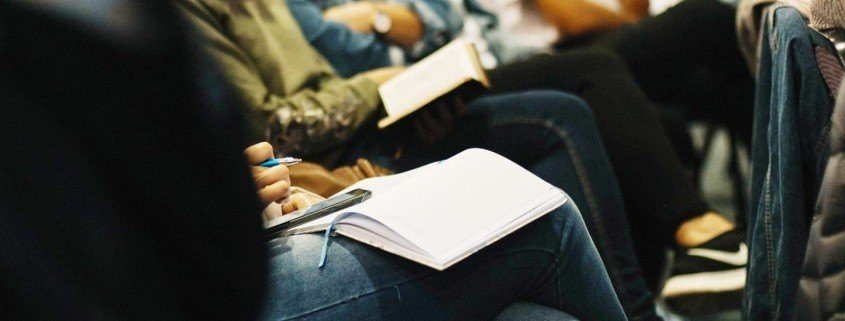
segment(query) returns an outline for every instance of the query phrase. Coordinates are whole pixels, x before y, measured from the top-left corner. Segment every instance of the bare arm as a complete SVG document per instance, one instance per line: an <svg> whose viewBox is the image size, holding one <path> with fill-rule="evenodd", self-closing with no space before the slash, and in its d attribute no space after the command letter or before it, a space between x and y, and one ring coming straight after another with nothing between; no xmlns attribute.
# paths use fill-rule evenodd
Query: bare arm
<svg viewBox="0 0 845 321"><path fill-rule="evenodd" d="M408 49L422 39L424 29L422 21L416 13L404 6L392 3L378 3L363 1L360 2L354 2L337 6L327 9L324 13L324 17L328 20L339 22L345 24L355 31L362 33L374 33L373 26L376 14L381 13L390 17L392 21L392 28L384 36L384 40L388 42Z"/></svg>
<svg viewBox="0 0 845 321"><path fill-rule="evenodd" d="M593 3L588 0L533 0L533 3L542 14L546 20L557 28L563 35L579 35L590 32L614 28L625 23L635 22L647 14L648 2L641 0L620 0L621 12L614 12L598 4Z"/></svg>

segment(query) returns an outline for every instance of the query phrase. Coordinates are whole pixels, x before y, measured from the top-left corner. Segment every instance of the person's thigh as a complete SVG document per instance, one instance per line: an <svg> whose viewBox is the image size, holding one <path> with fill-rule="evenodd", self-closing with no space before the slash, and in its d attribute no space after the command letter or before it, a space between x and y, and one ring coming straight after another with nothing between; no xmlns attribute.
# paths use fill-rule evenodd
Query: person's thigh
<svg viewBox="0 0 845 321"><path fill-rule="evenodd" d="M432 145L405 143L401 140L382 131L373 130L364 132L353 141L345 158L346 162L362 157L373 160L378 164L399 172L406 171L433 162L442 160L469 148L484 148L500 154L526 167L539 160L560 142L556 135L539 124L567 122L578 123L583 119L567 119L566 115L587 110L586 104L574 95L548 90L536 90L513 93L488 95L474 100L468 104L468 114L460 120L454 131L444 139Z"/></svg>
<svg viewBox="0 0 845 321"><path fill-rule="evenodd" d="M750 128L754 88L754 80L737 44L735 28L735 8L718 0L685 0L656 16L647 18L634 25L622 28L599 41L599 45L614 49L625 61L642 88L655 101L678 108L684 108L694 117L720 120L742 129L744 125Z"/></svg>
<svg viewBox="0 0 845 321"><path fill-rule="evenodd" d="M619 187L590 107L559 92L541 91L530 91L523 94L501 96L520 101L507 104L508 108L502 108L492 101L487 102L481 101L475 109L488 115L490 132L487 138L489 144L502 144L503 152L543 179L567 191L581 211L591 236L595 242L618 295L630 317L651 320L657 318L654 308L654 297L648 286L633 245L630 227Z"/></svg>
<svg viewBox="0 0 845 321"><path fill-rule="evenodd" d="M566 191L580 208L588 227L625 308L634 315L648 319L654 315L653 297L646 285L631 244L628 222L617 183L596 127L596 122L588 106L576 96L555 91L535 90L485 96L472 102L469 107L469 114L451 137L434 146L406 146L398 159L385 156L390 149L384 148L385 136L376 136L360 144L358 150L369 150L368 158L387 160L388 165L399 171L405 170L449 157L467 148L480 147L494 151L514 161L550 183Z"/></svg>
<svg viewBox="0 0 845 321"><path fill-rule="evenodd" d="M330 243L326 265L322 268L316 267L323 244L322 236L310 234L279 238L270 242L270 287L263 320L490 320L516 300L524 299L563 311L579 319L600 320L620 320L624 318L576 206L570 201L561 208L539 219L444 271L437 271L339 236Z"/></svg>

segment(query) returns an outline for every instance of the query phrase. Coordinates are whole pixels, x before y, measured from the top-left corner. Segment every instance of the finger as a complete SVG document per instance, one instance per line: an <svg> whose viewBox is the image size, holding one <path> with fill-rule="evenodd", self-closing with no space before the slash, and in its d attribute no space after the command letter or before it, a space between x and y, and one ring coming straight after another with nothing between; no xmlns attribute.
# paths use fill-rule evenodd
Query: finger
<svg viewBox="0 0 845 321"><path fill-rule="evenodd" d="M359 167L360 167L366 177L374 177L378 176L375 169L369 161L365 159L359 159L357 162Z"/></svg>
<svg viewBox="0 0 845 321"><path fill-rule="evenodd" d="M292 197L291 201L294 205L297 210L304 209L305 209L312 205L312 203L306 196L299 194L301 195L293 195L296 197Z"/></svg>
<svg viewBox="0 0 845 321"><path fill-rule="evenodd" d="M290 196L286 202L282 205L282 209L284 214L288 214L294 212L298 210L306 209L308 207L312 205L312 204L306 196L301 194L295 194Z"/></svg>
<svg viewBox="0 0 845 321"><path fill-rule="evenodd" d="M256 177L260 175L270 169L271 168L268 168L260 166L250 166L250 169L253 177Z"/></svg>
<svg viewBox="0 0 845 321"><path fill-rule="evenodd" d="M298 210L298 209L294 203L292 202L287 202L283 204L282 205L282 210L283 214L289 214L294 212Z"/></svg>
<svg viewBox="0 0 845 321"><path fill-rule="evenodd" d="M366 177L363 172L359 166L351 166L352 171L356 178L359 180L366 178Z"/></svg>
<svg viewBox="0 0 845 321"><path fill-rule="evenodd" d="M290 182L282 180L268 186L261 188L258 192L260 200L265 204L268 204L274 201L285 198L287 194L290 187Z"/></svg>
<svg viewBox="0 0 845 321"><path fill-rule="evenodd" d="M381 166L377 166L375 167L376 171L376 176L380 177L381 176L385 176L390 175L390 172L385 168L379 167Z"/></svg>
<svg viewBox="0 0 845 321"><path fill-rule="evenodd" d="M259 174L255 176L256 182L256 186L260 189L280 181L289 181L289 174L287 166L277 166L275 167L269 168Z"/></svg>
<svg viewBox="0 0 845 321"><path fill-rule="evenodd" d="M274 157L272 146L266 142L262 142L257 144L247 147L244 152L246 154L249 164L253 165L257 165L266 160Z"/></svg>
<svg viewBox="0 0 845 321"><path fill-rule="evenodd" d="M292 192L292 188L288 188L282 197L275 200L277 201L274 202L281 204L285 203L291 196Z"/></svg>

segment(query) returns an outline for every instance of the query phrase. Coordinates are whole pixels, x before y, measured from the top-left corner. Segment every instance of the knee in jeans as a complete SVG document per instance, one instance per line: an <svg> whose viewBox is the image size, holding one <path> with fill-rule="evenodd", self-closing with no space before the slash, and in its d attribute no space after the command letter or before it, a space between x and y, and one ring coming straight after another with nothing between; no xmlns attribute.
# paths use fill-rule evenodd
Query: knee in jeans
<svg viewBox="0 0 845 321"><path fill-rule="evenodd" d="M591 109L586 102L574 95L556 91L539 91L533 94L536 102L537 114L545 119L554 123L559 126L564 124L577 125L594 124L595 120Z"/></svg>
<svg viewBox="0 0 845 321"><path fill-rule="evenodd" d="M559 208L553 211L549 214L552 221L556 228L561 232L565 232L574 228L576 229L585 226L584 220L578 207L571 198L567 195L567 202Z"/></svg>

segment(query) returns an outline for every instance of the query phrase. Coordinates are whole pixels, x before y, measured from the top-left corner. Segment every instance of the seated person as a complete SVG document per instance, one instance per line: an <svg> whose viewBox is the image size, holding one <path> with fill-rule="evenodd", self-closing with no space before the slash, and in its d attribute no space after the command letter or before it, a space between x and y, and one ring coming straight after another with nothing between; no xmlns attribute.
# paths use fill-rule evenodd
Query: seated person
<svg viewBox="0 0 845 321"><path fill-rule="evenodd" d="M329 248L330 262L323 268L315 268L315 262L324 247L323 235L309 234L276 238L270 241L270 276L268 301L263 320L284 320L298 318L309 320L356 320L376 317L380 320L491 320L516 299L525 299L564 312L580 320L624 320L625 316L577 208L572 201L566 205L452 267L440 272L345 238L337 238ZM290 184L284 165L268 169L256 165L273 156L273 148L265 142L248 147L245 152L258 188L258 196L266 203L276 200L284 203L285 213L307 207L316 200L306 193L287 195ZM563 242L563 247L557 247L563 239L581 243ZM530 278L522 273L535 274L541 278ZM568 253L563 257L555 258L562 253Z"/></svg>
<svg viewBox="0 0 845 321"><path fill-rule="evenodd" d="M310 42L328 42L333 54L325 53L342 76L350 76L363 68L371 69L389 63L415 61L443 45L462 32L462 24L468 26L462 33L475 41L488 41L493 58L482 54L486 68L494 66L497 59L509 61L531 54L552 51L556 43L579 43L625 24L636 22L648 14L648 0L608 0L613 4L600 4L590 0L557 1L553 0L513 1L478 0L446 0L379 1L328 0L286 0L301 24L312 24L308 28L316 27L320 31L307 34ZM325 24L312 25L323 19L301 18L310 15L320 15L326 20ZM608 9L607 5L616 6L618 10ZM463 19L457 13L466 13ZM303 14L296 10L310 11Z"/></svg>
<svg viewBox="0 0 845 321"><path fill-rule="evenodd" d="M705 278L719 279L744 269L744 264L735 265L713 260L698 264L699 259L685 255L687 249L698 248L735 252L741 249L744 236L731 222L711 210L704 202L693 179L677 154L665 127L663 111L650 97L657 97L663 102L685 106L710 106L745 111L735 122L742 124L750 108L751 83L732 35L732 11L729 6L713 0L693 0L681 4L663 14L613 32L602 38L603 46L569 51L555 54L536 54L549 50L536 46L524 49L520 44L526 39L537 39L543 33L516 35L501 25L509 16L498 15L498 26L481 23L477 15L467 15L465 37L480 44L482 61L495 67L488 72L495 93L551 88L574 93L586 100L596 115L601 135L620 183L631 223L638 232L633 235L647 270L655 271L649 276L651 285L656 285L660 269L655 266L665 257L660 249L669 246L681 250L674 279L668 283L667 296L687 298L729 293L740 295L744 282L734 282L718 290L689 285L684 276L699 275ZM352 4L328 7L325 2L313 0L287 0L307 39L335 66L350 73L364 72L367 67L384 67L365 63L376 61L389 54L376 49L390 45L389 38L375 35L375 20L369 19L370 28L349 28L351 19L337 19L334 12ZM680 29L695 31L703 28L709 28L696 33L716 44L711 52L689 44L685 33L665 31ZM689 69L715 71L706 78L698 78L679 71ZM361 14L360 19L378 16L379 6L370 6L370 15ZM694 111L693 115L722 114L712 109L708 112ZM456 25L445 12L443 25ZM699 22L675 26L685 19L693 19ZM735 83L721 79L737 75ZM650 86L642 87L640 81L646 79ZM530 21L530 13L526 12L522 19ZM404 25L391 25L391 31ZM567 1L551 1L563 5ZM686 54L676 54L682 48ZM633 74L626 65L634 67ZM654 56L664 57L655 61ZM361 1L359 6L370 2Z"/></svg>
<svg viewBox="0 0 845 321"><path fill-rule="evenodd" d="M3 122L0 128L0 146L15 152L0 153L3 182L0 186L0 233L5 241L0 246L0 286L6 295L0 296L0 317L5 320L257 320L274 320L296 316L301 319L460 320L490 319L515 300L529 300L560 312L552 317L568 320L626 320L593 244L573 201L445 271L437 272L364 245L339 238L332 247L333 263L317 270L310 260L320 247L317 235L302 235L276 239L268 244L264 241L259 216L263 204L286 197L290 185L283 167L263 169L249 167L273 153L266 143L248 148L242 111L213 72L187 43L192 37L178 31L181 25L167 3L116 1L107 5L97 2L98 12L86 10L86 1L71 3L0 2L0 60L17 62L0 68Z"/></svg>
<svg viewBox="0 0 845 321"><path fill-rule="evenodd" d="M194 0L177 2L202 35L205 47L223 67L223 71L244 100L259 139L269 139L281 154L320 160L327 168L349 163L360 157L399 172L444 159L469 147L482 147L508 157L552 184L568 191L576 203L586 207L589 228L599 243L600 253L614 277L614 285L628 311L655 318L652 294L646 287L631 246L627 223L612 171L608 170L603 148L595 133L594 121L585 105L570 95L548 91L520 92L491 96L451 106L431 106L427 114L413 116L416 137L395 133L375 129L374 118L381 110L376 84L396 72L388 69L378 69L346 79L336 76L330 66L308 43L284 3L280 1L255 1L235 4L220 0ZM422 143L417 141L440 137L436 141ZM467 110L456 115L451 110Z"/></svg>

